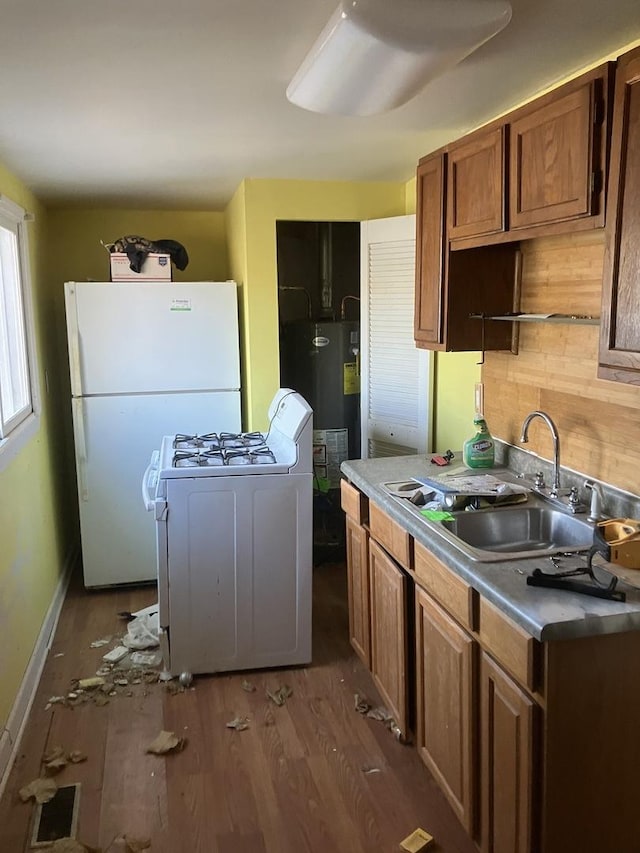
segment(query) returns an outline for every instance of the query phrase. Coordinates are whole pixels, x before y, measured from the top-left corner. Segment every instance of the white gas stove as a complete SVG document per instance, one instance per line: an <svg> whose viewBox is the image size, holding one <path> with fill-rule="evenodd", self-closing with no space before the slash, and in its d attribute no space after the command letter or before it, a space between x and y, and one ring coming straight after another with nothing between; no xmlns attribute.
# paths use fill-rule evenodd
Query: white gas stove
<svg viewBox="0 0 640 853"><path fill-rule="evenodd" d="M263 474L300 473L312 474L312 411L304 399L297 393L288 389L279 389L269 408L270 427L267 433L256 432L244 433L215 432L198 435L178 434L164 437L159 456L156 479L202 476L229 476Z"/></svg>
<svg viewBox="0 0 640 853"><path fill-rule="evenodd" d="M291 389L279 389L269 408L269 429L264 433L230 434L220 430L205 434L164 436L160 451L155 453L143 481L143 495L148 509L155 512L157 541L159 611L161 644L166 668L173 676L308 663L311 659L312 512L312 410L303 398Z"/></svg>

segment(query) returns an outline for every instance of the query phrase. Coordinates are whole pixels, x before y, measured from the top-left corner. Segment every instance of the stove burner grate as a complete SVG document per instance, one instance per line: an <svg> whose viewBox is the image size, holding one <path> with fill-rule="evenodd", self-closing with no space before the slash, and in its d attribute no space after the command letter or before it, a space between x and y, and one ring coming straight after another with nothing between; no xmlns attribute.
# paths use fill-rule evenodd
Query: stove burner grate
<svg viewBox="0 0 640 853"><path fill-rule="evenodd" d="M239 433L235 433L221 432L219 438L221 447L231 448L262 447L265 443L265 437L261 432Z"/></svg>
<svg viewBox="0 0 640 853"><path fill-rule="evenodd" d="M245 465L264 464L275 464L277 460L273 452L265 445L259 446L244 446L236 448L217 448L205 449L201 447L190 449L177 449L173 456L172 463L174 468L195 467L207 467Z"/></svg>
<svg viewBox="0 0 640 853"><path fill-rule="evenodd" d="M254 447L235 449L226 449L225 455L228 465L241 464L271 464L276 462L275 454L266 446Z"/></svg>
<svg viewBox="0 0 640 853"><path fill-rule="evenodd" d="M212 448L216 448L220 446L220 441L219 436L215 433L209 433L204 435L176 434L173 441L173 449L179 449L198 448L203 447Z"/></svg>

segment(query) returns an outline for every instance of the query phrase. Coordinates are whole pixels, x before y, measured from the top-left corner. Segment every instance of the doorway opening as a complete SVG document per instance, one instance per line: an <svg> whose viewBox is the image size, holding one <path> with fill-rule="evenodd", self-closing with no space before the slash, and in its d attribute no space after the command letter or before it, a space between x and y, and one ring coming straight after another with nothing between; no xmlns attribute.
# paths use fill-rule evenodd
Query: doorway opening
<svg viewBox="0 0 640 853"><path fill-rule="evenodd" d="M277 221L276 226L278 287L280 365L280 385L298 390L313 408L314 446L314 564L344 559L345 547L344 518L340 506L340 463L346 459L360 458L360 222L329 222Z"/></svg>

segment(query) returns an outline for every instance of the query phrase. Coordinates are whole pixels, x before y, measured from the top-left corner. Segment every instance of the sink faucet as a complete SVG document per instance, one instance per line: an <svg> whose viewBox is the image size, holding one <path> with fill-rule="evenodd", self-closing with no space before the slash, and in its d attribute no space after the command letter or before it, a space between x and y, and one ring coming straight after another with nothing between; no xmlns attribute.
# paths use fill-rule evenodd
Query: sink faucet
<svg viewBox="0 0 640 853"><path fill-rule="evenodd" d="M560 441L557 429L552 419L545 412L539 411L535 411L526 416L522 426L520 441L522 443L528 443L528 432L529 426L532 420L537 417L541 418L547 425L551 432L553 440L554 457L553 468L553 485L549 495L552 497L557 497L560 489Z"/></svg>

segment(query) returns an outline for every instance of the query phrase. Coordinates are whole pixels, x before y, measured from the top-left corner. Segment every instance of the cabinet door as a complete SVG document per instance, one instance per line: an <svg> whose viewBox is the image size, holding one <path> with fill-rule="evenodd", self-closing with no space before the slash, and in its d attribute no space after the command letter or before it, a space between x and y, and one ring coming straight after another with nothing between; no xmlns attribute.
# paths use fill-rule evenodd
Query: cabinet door
<svg viewBox="0 0 640 853"><path fill-rule="evenodd" d="M475 644L472 638L438 605L420 588L416 586L416 654L417 700L416 738L419 754L447 797L460 821L471 835L473 831L474 773L474 692L473 688Z"/></svg>
<svg viewBox="0 0 640 853"><path fill-rule="evenodd" d="M483 853L529 853L533 848L532 838L533 826L533 772L535 704L494 661L483 652L481 660L481 720L480 728L481 750L481 819L480 848Z"/></svg>
<svg viewBox="0 0 640 853"><path fill-rule="evenodd" d="M407 735L408 727L407 639L407 615L406 611L407 589L406 576L379 545L372 538L369 543L369 553L371 596L371 673L387 709L394 719L403 735Z"/></svg>
<svg viewBox="0 0 640 853"><path fill-rule="evenodd" d="M448 238L451 240L501 232L505 230L505 128L501 126L496 129L475 134L466 141L451 146L448 155Z"/></svg>
<svg viewBox="0 0 640 853"><path fill-rule="evenodd" d="M592 215L595 201L594 125L596 80L585 84L510 123L510 207L509 228L514 229Z"/></svg>
<svg viewBox="0 0 640 853"><path fill-rule="evenodd" d="M443 343L443 305L445 281L446 246L444 224L446 197L445 175L446 154L439 154L420 162L417 170L416 245L416 278L414 328L414 337L418 345L424 344L437 345Z"/></svg>
<svg viewBox="0 0 640 853"><path fill-rule="evenodd" d="M346 549L349 621L349 635L351 645L367 667L371 666L370 647L370 593L368 555L368 535L366 530L347 516L346 521Z"/></svg>
<svg viewBox="0 0 640 853"><path fill-rule="evenodd" d="M640 264L640 245L638 238L640 231L640 48L628 54L618 65L614 105L609 192L607 210L599 368L598 377L639 385L640 381Z"/></svg>

